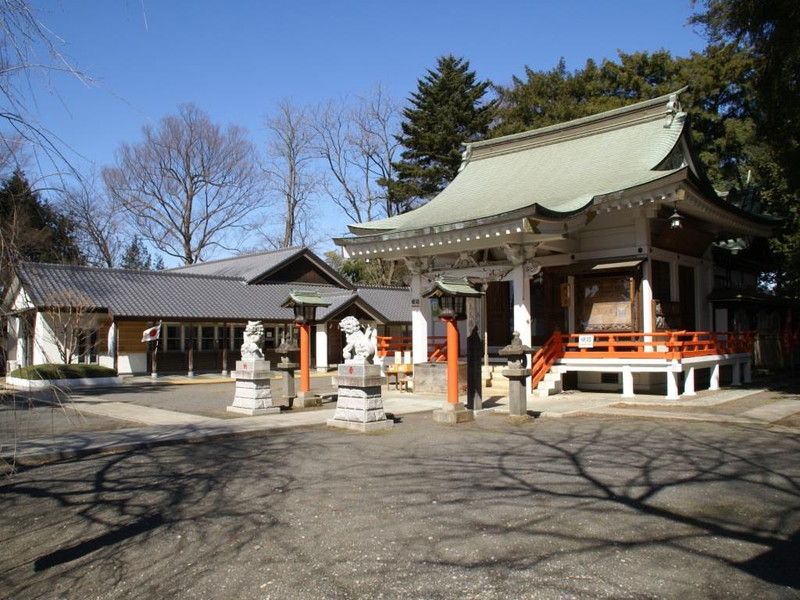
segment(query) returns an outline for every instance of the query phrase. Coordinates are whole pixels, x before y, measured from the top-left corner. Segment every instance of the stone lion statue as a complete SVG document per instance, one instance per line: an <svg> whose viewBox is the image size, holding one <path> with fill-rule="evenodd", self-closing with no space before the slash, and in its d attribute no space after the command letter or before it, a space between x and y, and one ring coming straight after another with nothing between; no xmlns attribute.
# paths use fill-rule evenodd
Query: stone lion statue
<svg viewBox="0 0 800 600"><path fill-rule="evenodd" d="M241 347L241 360L254 359L264 359L261 347L264 337L264 328L260 321L248 321L247 325L244 331L243 339L243 343Z"/></svg>
<svg viewBox="0 0 800 600"><path fill-rule="evenodd" d="M375 355L377 350L377 331L370 326L363 330L361 325L357 318L351 316L347 316L340 322L339 327L346 335L346 344L343 349L344 363L352 363L365 364L371 362Z"/></svg>

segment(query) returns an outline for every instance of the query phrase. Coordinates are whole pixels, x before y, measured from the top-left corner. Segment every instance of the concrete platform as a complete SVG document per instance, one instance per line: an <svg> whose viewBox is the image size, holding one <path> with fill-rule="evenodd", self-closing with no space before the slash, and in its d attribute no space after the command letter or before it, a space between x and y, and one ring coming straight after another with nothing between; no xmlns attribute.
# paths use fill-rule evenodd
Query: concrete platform
<svg viewBox="0 0 800 600"><path fill-rule="evenodd" d="M231 396L232 379L215 376L206 378L177 378L173 383L162 379L156 384L149 378L127 382L124 388L72 396L68 402L79 412L125 423L141 424L141 427L116 428L100 431L82 431L77 422L74 431L16 441L13 447L0 441L0 458L18 463L51 461L100 452L117 451L168 443L199 441L222 437L263 435L276 430L311 427L325 427L334 416L335 411L329 388L330 375L315 375L312 384L327 402L318 408L285 410L266 416L237 416L224 413ZM766 387L726 388L715 392L701 391L693 398L667 401L663 396L637 396L634 402L613 393L566 392L547 398L529 398L527 413L535 418L533 426L542 419L590 416L612 418L635 418L722 422L734 425L770 425L800 412L800 399L790 392L735 414L727 414L720 408L729 403L767 392ZM390 423L407 414L440 411L446 398L442 395L395 392L384 395L384 407ZM477 418L508 413L508 396L492 396L486 408L469 413ZM205 407L205 414L195 414L173 399L182 389L190 404ZM189 390L182 385L191 384L201 384ZM769 381L773 390L776 383Z"/></svg>

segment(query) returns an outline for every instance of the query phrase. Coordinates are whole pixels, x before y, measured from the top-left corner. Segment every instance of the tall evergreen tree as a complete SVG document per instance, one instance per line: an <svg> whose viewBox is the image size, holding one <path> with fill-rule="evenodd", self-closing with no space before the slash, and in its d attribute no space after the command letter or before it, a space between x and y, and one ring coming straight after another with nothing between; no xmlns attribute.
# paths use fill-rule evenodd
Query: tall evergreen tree
<svg viewBox="0 0 800 600"><path fill-rule="evenodd" d="M120 267L125 269L144 270L160 270L164 268L163 261L160 256L155 261L140 237L135 235L124 251L120 263Z"/></svg>
<svg viewBox="0 0 800 600"><path fill-rule="evenodd" d="M0 289L10 282L14 267L21 261L79 264L84 261L75 237L75 225L69 218L61 214L44 201L32 190L22 171L16 171L0 186Z"/></svg>
<svg viewBox="0 0 800 600"><path fill-rule="evenodd" d="M760 159L756 178L764 208L770 213L785 217L781 233L769 240L776 266L771 281L777 291L783 295L800 298L800 175L800 76L800 3L794 0L702 0L706 11L694 15L693 22L704 25L712 44L734 48L737 53L749 56L751 60L749 111L755 136L759 142L751 153Z"/></svg>
<svg viewBox="0 0 800 600"><path fill-rule="evenodd" d="M500 98L498 119L490 135L503 135L545 126L593 114L668 93L689 84L689 89L680 96L683 109L689 114L693 144L707 170L707 175L718 191L731 192L730 199L741 199L744 191L749 198L759 197L763 211L787 218L783 233L769 241L776 258L762 262L777 266L767 277L780 293L796 296L800 290L800 225L797 203L787 191L787 178L770 144L760 135L755 82L758 62L752 51L740 44L721 42L709 45L702 53L693 53L689 58L674 58L666 51L620 54L617 61L604 59L599 65L590 59L583 68L570 73L562 61L551 71L536 71L526 68L524 79L515 77L510 86L496 88Z"/></svg>
<svg viewBox="0 0 800 600"><path fill-rule="evenodd" d="M418 90L411 95L410 106L404 109L399 140L403 147L400 162L392 163L397 177L392 181L381 181L387 186L390 200L399 206L398 212L404 212L430 199L445 187L457 174L462 158L462 143L485 137L494 114L494 103L482 101L491 83L478 81L467 60L450 55L437 59L437 70L428 70L428 74L418 81Z"/></svg>
<svg viewBox="0 0 800 600"><path fill-rule="evenodd" d="M680 87L681 65L667 50L654 52L619 53L618 62L604 58L600 64L591 59L586 61L584 68L569 72L563 59L550 71L535 71L525 66L525 78L514 76L509 86L495 86L499 97L498 118L491 132L492 136L504 135L552 125L613 109L638 101L663 95Z"/></svg>

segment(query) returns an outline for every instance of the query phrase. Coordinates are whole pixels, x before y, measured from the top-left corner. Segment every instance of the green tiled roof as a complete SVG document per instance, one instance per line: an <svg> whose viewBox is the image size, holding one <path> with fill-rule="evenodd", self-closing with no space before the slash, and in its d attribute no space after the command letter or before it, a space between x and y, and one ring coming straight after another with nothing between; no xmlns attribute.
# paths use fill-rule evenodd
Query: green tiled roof
<svg viewBox="0 0 800 600"><path fill-rule="evenodd" d="M680 140L685 124L685 114L679 112L670 116L667 112L668 95L654 100L560 125L471 144L461 171L447 188L425 205L408 213L382 220L352 225L349 229L357 235L410 231L484 219L528 208L534 213L567 216L587 207L596 196L617 192L667 177L686 166L671 165L678 168L660 168Z"/></svg>

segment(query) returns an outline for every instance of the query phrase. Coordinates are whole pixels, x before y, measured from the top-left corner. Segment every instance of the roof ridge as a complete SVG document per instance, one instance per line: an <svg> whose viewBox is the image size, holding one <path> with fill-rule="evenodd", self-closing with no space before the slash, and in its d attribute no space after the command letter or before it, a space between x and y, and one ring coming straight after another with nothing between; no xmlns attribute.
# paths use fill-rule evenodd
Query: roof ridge
<svg viewBox="0 0 800 600"><path fill-rule="evenodd" d="M487 154L491 153L490 147L529 141L524 147L535 144L534 139L543 137L553 134L559 134L559 141L565 140L564 132L615 119L630 114L643 113L649 109L668 103L673 96L677 97L689 88L686 86L658 97L627 105L606 111L589 115L568 121L499 137L476 141L465 144L468 149L466 155L472 150L486 150ZM661 118L665 113L644 114L635 119L631 119L596 129L579 132L575 132L574 136L579 137L600 133L613 129L626 126L636 122ZM465 162L470 162L467 156Z"/></svg>
<svg viewBox="0 0 800 600"><path fill-rule="evenodd" d="M175 272L171 269L157 270L106 267L90 265L60 264L58 263L47 263L32 261L23 261L18 264L19 267L44 267L49 269L70 270L79 270L95 272L143 274L147 275L195 278L209 279L230 280L242 282L240 277Z"/></svg>
<svg viewBox="0 0 800 600"><path fill-rule="evenodd" d="M284 252L288 253L292 251L296 253L308 249L304 246L291 246L291 247L268 250L250 252L208 261L203 261L186 265L182 265L164 270L169 271L174 271L196 267L221 263L264 255L270 255Z"/></svg>
<svg viewBox="0 0 800 600"><path fill-rule="evenodd" d="M403 290L407 291L410 290L410 286L398 286L386 285L369 284L365 285L356 285L356 290L365 289L380 289L399 290Z"/></svg>

